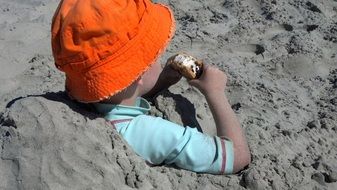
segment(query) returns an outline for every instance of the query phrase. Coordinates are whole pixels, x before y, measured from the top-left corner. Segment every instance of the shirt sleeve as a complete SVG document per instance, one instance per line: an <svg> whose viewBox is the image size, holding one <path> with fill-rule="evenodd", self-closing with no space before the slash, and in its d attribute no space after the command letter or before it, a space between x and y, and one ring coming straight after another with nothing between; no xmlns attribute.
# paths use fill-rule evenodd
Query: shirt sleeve
<svg viewBox="0 0 337 190"><path fill-rule="evenodd" d="M234 155L233 144L230 140L214 136L213 137L202 133L193 128L188 127L184 127L161 118L143 115L142 115L135 118L125 126L118 129L120 133L136 153L152 164L173 164L181 168L197 172L201 172L217 174L230 174L233 170Z"/></svg>

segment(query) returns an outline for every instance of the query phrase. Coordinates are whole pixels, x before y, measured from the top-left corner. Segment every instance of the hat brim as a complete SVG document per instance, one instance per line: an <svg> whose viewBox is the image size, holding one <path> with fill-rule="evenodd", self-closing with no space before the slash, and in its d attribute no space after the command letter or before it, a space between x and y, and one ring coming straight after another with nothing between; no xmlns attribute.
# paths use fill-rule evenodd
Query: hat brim
<svg viewBox="0 0 337 190"><path fill-rule="evenodd" d="M129 86L143 74L155 61L165 49L168 43L174 35L175 27L175 22L173 14L169 7L161 4L155 4L151 3L148 8L148 16L142 19L139 32L129 43L124 46L115 54L106 58L96 66L89 68L83 73L78 73L78 78L76 75L66 76L66 88L69 95L80 102L89 103L98 102L116 94Z"/></svg>

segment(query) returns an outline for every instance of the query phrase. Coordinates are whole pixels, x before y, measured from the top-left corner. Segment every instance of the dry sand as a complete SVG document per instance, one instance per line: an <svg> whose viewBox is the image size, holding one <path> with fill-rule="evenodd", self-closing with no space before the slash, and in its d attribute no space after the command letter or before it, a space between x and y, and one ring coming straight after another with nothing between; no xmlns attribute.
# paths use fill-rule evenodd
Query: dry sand
<svg viewBox="0 0 337 190"><path fill-rule="evenodd" d="M190 0L186 1L172 0L160 1L168 4L173 8L177 22L177 30L176 35L162 60L179 51L186 51L202 59L206 62L217 66L228 74L229 80L227 94L246 132L253 159L252 164L239 174L227 176L200 174L165 166L150 167L130 149L117 133L101 119L84 108L70 101L63 92L64 88L64 75L54 68L50 45L50 24L52 15L58 3L56 0L0 0L0 177L0 189L201 189L337 189L337 10L337 0L207 0ZM159 95L154 102L152 113L182 124L201 127L204 132L214 134L215 130L212 117L208 107L202 95L183 80L175 86Z"/></svg>

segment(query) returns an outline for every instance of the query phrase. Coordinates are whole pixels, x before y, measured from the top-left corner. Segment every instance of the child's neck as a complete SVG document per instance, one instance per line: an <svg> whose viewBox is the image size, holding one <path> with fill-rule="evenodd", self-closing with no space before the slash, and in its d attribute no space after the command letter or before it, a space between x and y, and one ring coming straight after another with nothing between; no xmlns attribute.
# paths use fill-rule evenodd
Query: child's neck
<svg viewBox="0 0 337 190"><path fill-rule="evenodd" d="M105 103L114 104L118 104L128 106L134 106L136 102L137 97L140 95L139 89L137 83L134 82L133 84L115 95L104 101L102 102Z"/></svg>
<svg viewBox="0 0 337 190"><path fill-rule="evenodd" d="M112 104L116 104L128 106L134 106L136 103L137 98L139 95L138 91L137 91L133 93L128 93L123 92L111 97L108 99L102 102L103 103Z"/></svg>
<svg viewBox="0 0 337 190"><path fill-rule="evenodd" d="M118 104L128 106L134 106L136 103L137 96L135 96L121 100Z"/></svg>

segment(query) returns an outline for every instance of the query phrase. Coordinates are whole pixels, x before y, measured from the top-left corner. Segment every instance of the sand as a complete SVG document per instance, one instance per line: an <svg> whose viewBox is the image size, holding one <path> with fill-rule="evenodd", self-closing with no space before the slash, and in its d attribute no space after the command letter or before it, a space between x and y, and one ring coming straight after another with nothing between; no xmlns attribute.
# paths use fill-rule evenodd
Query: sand
<svg viewBox="0 0 337 190"><path fill-rule="evenodd" d="M152 167L147 165L104 120L92 113L85 107L70 101L64 92L64 74L55 69L50 46L50 25L52 15L58 3L56 0L0 0L0 177L0 189L175 189L337 189L337 27L337 0L297 0L190 0L186 1L170 0L159 1L170 5L173 8L177 22L177 30L174 39L161 59L164 63L167 58L176 52L184 51L203 59L206 63L215 65L228 74L229 81L226 93L246 133L253 159L251 165L237 175L218 175L200 174L171 167L163 166ZM212 116L204 98L196 89L191 87L183 80L162 93L153 101L151 114L163 117L181 124L197 127L209 134L216 134Z"/></svg>

